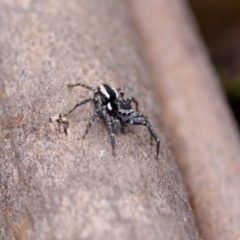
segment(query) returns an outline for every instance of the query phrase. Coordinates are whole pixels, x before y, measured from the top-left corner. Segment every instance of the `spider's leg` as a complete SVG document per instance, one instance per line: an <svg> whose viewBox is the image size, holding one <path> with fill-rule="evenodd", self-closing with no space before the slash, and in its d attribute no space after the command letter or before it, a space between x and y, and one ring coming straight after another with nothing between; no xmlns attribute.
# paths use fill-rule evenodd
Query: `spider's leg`
<svg viewBox="0 0 240 240"><path fill-rule="evenodd" d="M113 151L113 155L115 155L115 144L116 146L115 139L115 134L114 134L111 122L110 118L109 120L110 117L107 117L107 122L110 133L112 147Z"/></svg>
<svg viewBox="0 0 240 240"><path fill-rule="evenodd" d="M94 91L94 88L84 83L79 83L75 84L68 84L67 86L70 88L77 86L81 86L87 89Z"/></svg>
<svg viewBox="0 0 240 240"><path fill-rule="evenodd" d="M128 103L134 102L137 113L138 111L138 101L133 97L129 97L131 98L127 98L126 101L130 102Z"/></svg>
<svg viewBox="0 0 240 240"><path fill-rule="evenodd" d="M151 134L150 135L150 144L152 147L153 143L153 138Z"/></svg>
<svg viewBox="0 0 240 240"><path fill-rule="evenodd" d="M135 118L130 119L129 123L135 125L142 125L147 126L148 129L151 135L155 140L157 144L156 157L157 159L158 157L159 152L160 150L160 140L154 131L151 125L146 116L142 115L143 119Z"/></svg>
<svg viewBox="0 0 240 240"><path fill-rule="evenodd" d="M82 138L86 138L84 137L86 136L94 121L98 114L98 110L96 110L92 116L87 126L84 134Z"/></svg>
<svg viewBox="0 0 240 240"><path fill-rule="evenodd" d="M112 117L111 118L111 124L113 133L116 133L120 128L121 130L121 124L119 120Z"/></svg>
<svg viewBox="0 0 240 240"><path fill-rule="evenodd" d="M102 110L103 117L108 126L110 134L112 147L113 151L113 155L115 155L115 144L116 146L115 140L115 136L113 126L113 124L112 124L114 120L111 116L109 116L105 110L103 112Z"/></svg>
<svg viewBox="0 0 240 240"><path fill-rule="evenodd" d="M67 113L62 116L66 117L70 114L78 107L90 101L95 101L95 99L93 98L88 98L84 100L83 100L75 105L74 108L73 108Z"/></svg>

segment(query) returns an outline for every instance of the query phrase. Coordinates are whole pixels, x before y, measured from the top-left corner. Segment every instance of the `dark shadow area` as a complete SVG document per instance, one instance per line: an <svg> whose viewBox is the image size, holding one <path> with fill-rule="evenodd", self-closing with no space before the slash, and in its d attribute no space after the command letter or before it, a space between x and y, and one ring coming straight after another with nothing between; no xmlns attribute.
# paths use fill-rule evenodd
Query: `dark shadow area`
<svg viewBox="0 0 240 240"><path fill-rule="evenodd" d="M189 0L190 5L194 13L201 32L216 70L219 75L220 80L236 119L240 126L240 3L238 0L228 1L206 0L201 1L195 0Z"/></svg>

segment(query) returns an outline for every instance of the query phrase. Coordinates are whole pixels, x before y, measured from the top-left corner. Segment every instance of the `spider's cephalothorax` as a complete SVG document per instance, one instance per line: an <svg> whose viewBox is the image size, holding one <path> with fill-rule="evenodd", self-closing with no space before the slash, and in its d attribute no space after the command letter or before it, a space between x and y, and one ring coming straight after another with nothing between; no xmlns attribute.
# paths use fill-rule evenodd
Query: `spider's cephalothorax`
<svg viewBox="0 0 240 240"><path fill-rule="evenodd" d="M120 128L123 133L127 132L132 125L143 125L147 127L150 133L152 140L152 136L156 140L157 144L156 156L157 158L159 153L160 147L160 141L149 122L147 117L138 111L138 103L135 98L131 97L131 98L124 99L124 90L119 88L119 93L113 88L106 84L101 85L95 89L83 83L80 83L72 85L68 85L68 87L82 86L94 92L94 96L90 98L85 99L78 103L67 113L62 116L60 113L58 120L59 124L63 123L64 131L67 135L67 127L69 126L68 121L66 125L67 116L71 113L78 107L90 101L94 102L95 106L95 111L90 120L88 124L85 132L83 138L85 137L89 129L97 116L99 116L108 126L110 132L112 148L113 148L113 154L115 154L115 134ZM133 110L131 106L131 102L134 102L136 107L136 111Z"/></svg>

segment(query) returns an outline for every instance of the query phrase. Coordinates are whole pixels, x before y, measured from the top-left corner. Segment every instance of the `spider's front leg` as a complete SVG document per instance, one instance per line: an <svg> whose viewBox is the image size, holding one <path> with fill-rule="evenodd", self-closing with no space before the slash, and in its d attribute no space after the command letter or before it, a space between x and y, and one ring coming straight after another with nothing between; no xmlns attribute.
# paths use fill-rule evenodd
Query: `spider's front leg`
<svg viewBox="0 0 240 240"><path fill-rule="evenodd" d="M138 109L138 101L133 97L129 97L131 98L127 98L126 101L130 103L129 104L132 102L134 102L136 111L136 112L140 111Z"/></svg>
<svg viewBox="0 0 240 240"><path fill-rule="evenodd" d="M157 144L156 157L157 159L159 154L160 148L160 140L157 135L154 131L147 117L142 114L138 113L139 114L135 113L136 114L135 117L131 118L129 121L130 124L137 125L142 125L147 126L148 129L151 135L155 140ZM142 119L138 118L140 117L144 118Z"/></svg>

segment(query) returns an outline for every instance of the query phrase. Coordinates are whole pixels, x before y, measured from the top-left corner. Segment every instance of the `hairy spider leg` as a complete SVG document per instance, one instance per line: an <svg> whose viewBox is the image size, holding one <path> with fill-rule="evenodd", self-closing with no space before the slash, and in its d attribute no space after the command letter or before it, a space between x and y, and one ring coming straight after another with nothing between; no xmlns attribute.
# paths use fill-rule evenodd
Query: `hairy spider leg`
<svg viewBox="0 0 240 240"><path fill-rule="evenodd" d="M137 113L138 111L138 101L133 97L129 97L131 98L127 98L126 101L130 103L133 102L134 102Z"/></svg>
<svg viewBox="0 0 240 240"><path fill-rule="evenodd" d="M67 86L70 88L77 86L81 86L87 89L94 91L94 88L84 83L79 83L75 84L68 84Z"/></svg>
<svg viewBox="0 0 240 240"><path fill-rule="evenodd" d="M98 110L96 110L92 116L87 126L84 134L82 138L86 138L85 137L87 134L92 125L96 118L98 114Z"/></svg>
<svg viewBox="0 0 240 240"><path fill-rule="evenodd" d="M95 101L95 98L89 98L85 99L75 105L68 113L63 115L65 117L66 117L70 114L78 107L90 101Z"/></svg>
<svg viewBox="0 0 240 240"><path fill-rule="evenodd" d="M110 134L111 139L111 143L113 151L113 155L115 155L115 144L116 146L115 139L115 135L113 129L112 122L115 120L110 116L108 115L106 109L104 108L102 112L103 113L103 117L108 126Z"/></svg>
<svg viewBox="0 0 240 240"><path fill-rule="evenodd" d="M120 128L121 130L121 124L119 119L114 119L116 118L111 117L111 121L112 129L113 133L116 133Z"/></svg>
<svg viewBox="0 0 240 240"><path fill-rule="evenodd" d="M158 157L160 146L160 140L154 131L149 121L146 116L143 116L145 115L139 113L139 116L138 117L134 117L129 120L130 123L134 125L142 125L147 126L148 129L151 135L155 140L157 144L156 157L157 159ZM143 117L143 119L139 119L139 117ZM137 116L137 113L136 114Z"/></svg>
<svg viewBox="0 0 240 240"><path fill-rule="evenodd" d="M151 134L150 135L150 145L153 146L153 138Z"/></svg>

